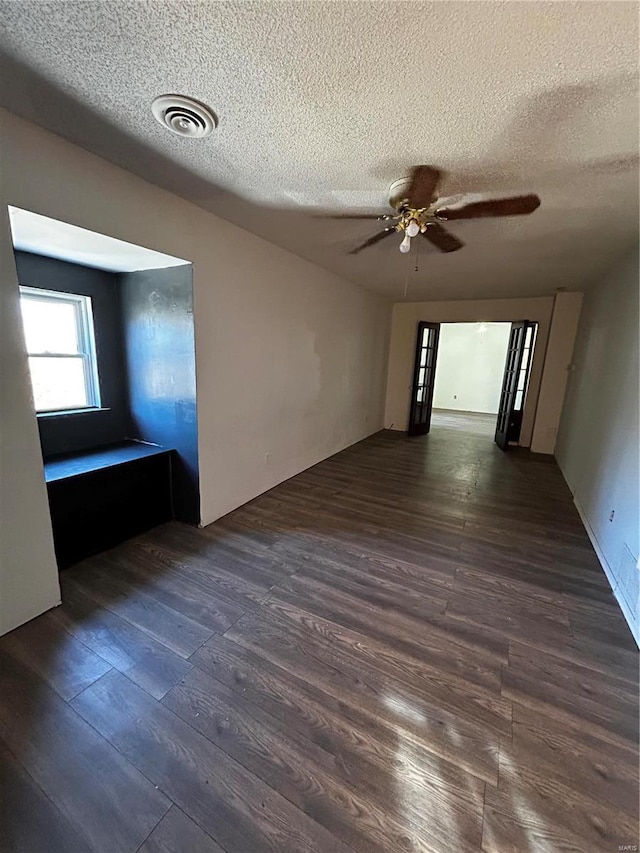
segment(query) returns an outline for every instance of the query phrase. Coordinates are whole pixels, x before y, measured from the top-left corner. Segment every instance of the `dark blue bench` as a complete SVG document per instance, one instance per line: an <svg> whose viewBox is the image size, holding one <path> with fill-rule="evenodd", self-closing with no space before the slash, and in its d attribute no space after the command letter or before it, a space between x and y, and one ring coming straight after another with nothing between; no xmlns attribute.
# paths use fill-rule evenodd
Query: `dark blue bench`
<svg viewBox="0 0 640 853"><path fill-rule="evenodd" d="M171 468L174 450L134 441L127 441L93 450L48 459L44 465L58 566L63 568L94 554L108 549L173 517L171 485Z"/></svg>

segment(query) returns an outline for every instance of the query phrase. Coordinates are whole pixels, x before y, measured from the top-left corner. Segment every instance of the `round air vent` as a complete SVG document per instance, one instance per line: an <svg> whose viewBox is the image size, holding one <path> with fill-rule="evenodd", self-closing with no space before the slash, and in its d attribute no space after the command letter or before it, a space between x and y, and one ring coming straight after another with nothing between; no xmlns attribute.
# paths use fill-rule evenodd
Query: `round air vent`
<svg viewBox="0 0 640 853"><path fill-rule="evenodd" d="M164 95L155 99L152 104L152 113L158 122L172 132L182 137L195 138L204 138L211 134L217 125L217 119L214 113L205 105L195 100L180 95Z"/></svg>

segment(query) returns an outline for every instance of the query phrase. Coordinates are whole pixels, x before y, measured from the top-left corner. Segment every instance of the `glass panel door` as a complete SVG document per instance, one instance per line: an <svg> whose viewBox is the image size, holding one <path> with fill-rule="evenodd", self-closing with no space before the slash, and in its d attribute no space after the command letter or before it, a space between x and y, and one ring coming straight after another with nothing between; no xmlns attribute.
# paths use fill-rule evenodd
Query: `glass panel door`
<svg viewBox="0 0 640 853"><path fill-rule="evenodd" d="M430 425L435 375L435 369L440 326L432 323L421 322L418 326L418 330L413 378L409 424L409 435L418 435L428 433Z"/></svg>

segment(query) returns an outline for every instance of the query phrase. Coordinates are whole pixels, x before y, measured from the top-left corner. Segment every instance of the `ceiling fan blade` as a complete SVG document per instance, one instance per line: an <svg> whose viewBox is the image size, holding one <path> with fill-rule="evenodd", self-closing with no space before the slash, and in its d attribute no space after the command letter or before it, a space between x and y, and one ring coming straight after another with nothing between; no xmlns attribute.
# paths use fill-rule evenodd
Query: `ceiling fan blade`
<svg viewBox="0 0 640 853"><path fill-rule="evenodd" d="M541 204L540 198L534 194L501 199L473 202L464 206L449 208L441 208L436 211L436 215L439 219L448 220L453 220L484 217L492 217L511 216L529 214L536 210Z"/></svg>
<svg viewBox="0 0 640 853"><path fill-rule="evenodd" d="M384 220L393 218L393 214L327 214L325 215L318 215L316 218L344 220Z"/></svg>
<svg viewBox="0 0 640 853"><path fill-rule="evenodd" d="M412 171L410 184L405 194L409 202L410 207L415 208L425 208L430 206L433 201L437 196L437 189L442 173L442 172L434 167L426 165L415 166Z"/></svg>
<svg viewBox="0 0 640 853"><path fill-rule="evenodd" d="M389 227L378 233L350 251L349 254L357 254L362 250L376 243L393 233L396 233L396 227Z"/></svg>
<svg viewBox="0 0 640 853"><path fill-rule="evenodd" d="M452 252L461 249L465 244L440 225L437 223L430 223L423 235L427 239L435 246L443 252Z"/></svg>

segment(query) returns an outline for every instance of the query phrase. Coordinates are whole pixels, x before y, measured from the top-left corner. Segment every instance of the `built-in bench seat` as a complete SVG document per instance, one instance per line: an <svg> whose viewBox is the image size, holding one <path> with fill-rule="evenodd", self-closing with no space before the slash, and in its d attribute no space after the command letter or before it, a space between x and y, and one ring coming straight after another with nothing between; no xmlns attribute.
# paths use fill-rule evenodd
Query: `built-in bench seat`
<svg viewBox="0 0 640 853"><path fill-rule="evenodd" d="M173 450L135 441L125 441L117 444L48 459L44 464L58 565L62 568L104 550L172 518L171 469Z"/></svg>

